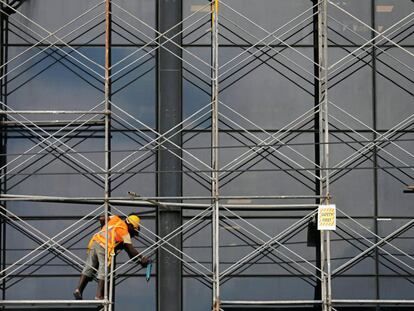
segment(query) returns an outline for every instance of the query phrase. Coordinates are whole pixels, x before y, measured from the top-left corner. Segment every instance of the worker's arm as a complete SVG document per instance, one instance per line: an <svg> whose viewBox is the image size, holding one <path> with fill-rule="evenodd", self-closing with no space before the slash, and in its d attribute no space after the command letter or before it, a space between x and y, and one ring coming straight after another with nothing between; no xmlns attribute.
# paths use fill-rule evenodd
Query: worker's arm
<svg viewBox="0 0 414 311"><path fill-rule="evenodd" d="M137 258L134 260L144 266L145 268L149 261L147 257L140 255L139 255L138 251L134 248L132 244L128 243L124 243L124 247L127 253L130 258Z"/></svg>

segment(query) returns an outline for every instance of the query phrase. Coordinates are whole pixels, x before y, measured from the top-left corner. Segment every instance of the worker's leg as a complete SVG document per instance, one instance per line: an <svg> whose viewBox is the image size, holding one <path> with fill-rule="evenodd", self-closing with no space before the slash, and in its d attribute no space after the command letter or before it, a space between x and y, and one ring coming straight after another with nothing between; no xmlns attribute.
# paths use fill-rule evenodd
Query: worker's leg
<svg viewBox="0 0 414 311"><path fill-rule="evenodd" d="M107 263L105 260L105 249L98 245L95 249L97 256L97 257L99 264L97 277L98 279L98 283L97 290L95 298L100 300L104 299L104 295L105 277L105 266Z"/></svg>
<svg viewBox="0 0 414 311"><path fill-rule="evenodd" d="M96 294L95 299L99 299L100 300L104 299L104 292L105 280L98 279L98 285Z"/></svg>
<svg viewBox="0 0 414 311"><path fill-rule="evenodd" d="M92 278L87 276L83 274L81 274L81 275L78 286L75 290L74 295L77 300L81 300L82 299L82 295L84 290L88 283Z"/></svg>
<svg viewBox="0 0 414 311"><path fill-rule="evenodd" d="M88 253L86 260L85 266L82 272L79 282L78 286L73 293L75 299L80 300L82 299L83 292L88 283L92 278L95 271L98 267L99 262L98 259L96 252L93 247L92 248Z"/></svg>

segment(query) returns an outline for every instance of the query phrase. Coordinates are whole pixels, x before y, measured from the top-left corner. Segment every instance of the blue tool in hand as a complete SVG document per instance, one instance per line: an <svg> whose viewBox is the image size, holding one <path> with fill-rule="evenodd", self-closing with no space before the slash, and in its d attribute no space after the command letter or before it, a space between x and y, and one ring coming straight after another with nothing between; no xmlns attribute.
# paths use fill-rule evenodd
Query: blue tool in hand
<svg viewBox="0 0 414 311"><path fill-rule="evenodd" d="M146 268L146 281L149 282L151 276L152 268L152 261L149 261Z"/></svg>

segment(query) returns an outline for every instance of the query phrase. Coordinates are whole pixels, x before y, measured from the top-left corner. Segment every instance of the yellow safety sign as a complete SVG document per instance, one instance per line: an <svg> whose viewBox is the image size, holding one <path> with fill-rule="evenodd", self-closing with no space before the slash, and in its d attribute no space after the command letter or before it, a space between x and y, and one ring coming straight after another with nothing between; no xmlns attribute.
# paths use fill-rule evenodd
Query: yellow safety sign
<svg viewBox="0 0 414 311"><path fill-rule="evenodd" d="M333 203L329 205L319 205L318 210L318 230L336 230L336 207Z"/></svg>

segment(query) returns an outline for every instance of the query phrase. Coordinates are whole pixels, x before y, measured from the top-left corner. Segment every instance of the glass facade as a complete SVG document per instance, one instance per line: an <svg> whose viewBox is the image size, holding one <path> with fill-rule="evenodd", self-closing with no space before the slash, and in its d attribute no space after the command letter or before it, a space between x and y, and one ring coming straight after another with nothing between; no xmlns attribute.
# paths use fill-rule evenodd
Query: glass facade
<svg viewBox="0 0 414 311"><path fill-rule="evenodd" d="M0 271L2 300L70 300L84 264L86 244L99 227L98 219L108 203L109 213L123 215L135 212L142 216L142 230L133 245L154 261L153 276L147 283L144 268L130 262L124 251L117 256L114 280L114 308L162 311L160 299L165 299L161 274L179 279L180 286L166 290L180 297L181 304L170 310L211 310L214 293L214 244L219 244L220 297L223 310L245 310L242 301L284 301L293 310L297 301L314 301L319 308L322 297L323 272L319 234L314 227L316 209L328 184L330 202L337 205L337 229L330 233L331 302L336 310L371 308L378 310L400 310L386 300L413 300L413 196L403 190L413 184L414 156L414 70L413 1L407 0L249 0L219 0L217 30L212 20L215 4L207 0L111 0L110 18L105 21L105 1L87 0L0 1L1 21L1 94L0 184L1 188ZM182 19L165 32L161 13L167 5L177 5ZM320 3L327 3L327 48L318 47ZM214 155L218 156L219 236L214 233ZM175 227L161 214L169 203L178 214L180 224ZM87 287L83 297L94 298L95 282ZM163 240L164 230L177 233L176 240ZM378 302L349 306L347 302L358 299ZM179 82L171 84L170 73L176 74L179 61ZM218 148L213 143L215 120L218 127ZM327 120L323 118L322 101L327 100ZM161 249L172 256L163 263ZM321 54L327 56L327 69L321 63ZM318 91L326 80L324 97ZM107 30L110 34L108 50L105 45ZM218 99L211 91L218 84ZM174 177L179 185L166 184ZM104 65L109 50L109 67ZM217 118L213 115L217 99ZM130 197L129 191L142 198ZM326 79L320 74L326 69Z"/></svg>

